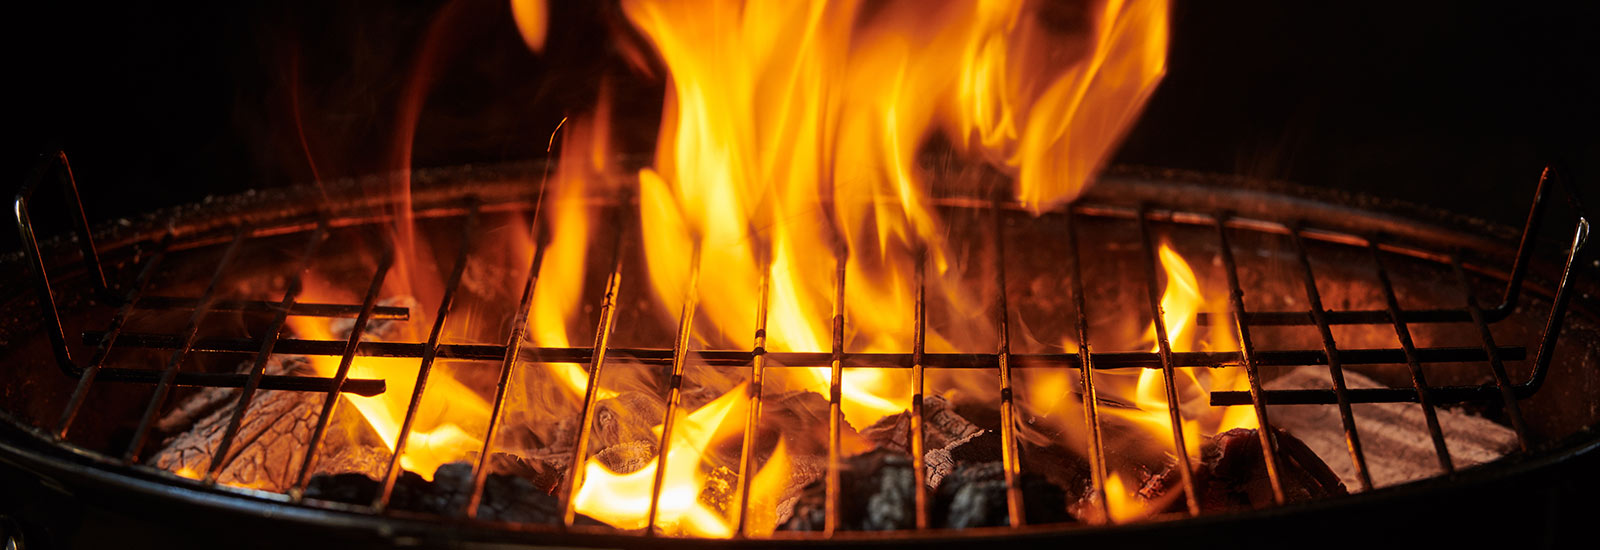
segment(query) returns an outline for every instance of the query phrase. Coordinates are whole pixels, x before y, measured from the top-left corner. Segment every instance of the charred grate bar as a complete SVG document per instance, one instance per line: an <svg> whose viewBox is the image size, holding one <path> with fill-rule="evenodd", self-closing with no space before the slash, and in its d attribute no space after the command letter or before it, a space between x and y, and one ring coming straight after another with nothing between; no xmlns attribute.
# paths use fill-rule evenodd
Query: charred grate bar
<svg viewBox="0 0 1600 550"><path fill-rule="evenodd" d="M1187 514L1200 514L1174 383L1175 369L1242 367L1248 376L1249 391L1212 391L1209 402L1221 406L1250 406L1259 425L1267 427L1271 406L1336 403L1362 486L1372 486L1352 403L1420 403L1441 468L1454 468L1433 408L1442 403L1501 401L1524 449L1528 447L1527 430L1517 403L1540 390L1571 295L1570 277L1589 236L1588 216L1565 187L1577 219L1528 381L1512 383L1503 361L1525 359L1526 347L1498 345L1488 328L1515 309L1555 174L1548 168L1541 177L1500 305L1479 307L1458 251L1437 252L1348 233L1238 217L1230 212L1189 212L1148 203L1133 209L1079 204L1051 214L1064 220L1078 350L1071 353L1012 353L1006 296L1006 241L1002 202L966 204L992 211L1000 344L994 353L926 353L926 251L918 250L913 349L908 353L845 353L844 290L849 254L837 251L831 352L809 353L766 351L769 272L762 274L753 349L697 351L698 359L709 366L749 370L748 405L733 515L738 536L748 536L749 478L755 469L752 437L762 404L763 371L768 364L828 366L830 373L825 538L840 533L840 428L844 368L907 368L913 379L910 425L914 475L926 477L924 387L925 369L997 369L1007 516L1012 530L1026 527L1011 368L1077 369L1083 398L1092 496L1107 520L1112 521L1106 496L1107 466L1094 373L1129 368L1161 370ZM415 358L420 362L416 383L377 497L366 510L388 514L402 456L434 362L440 359L499 361L498 382L487 430L472 470L473 484L463 515L474 518L483 498L486 467L506 405L507 385L523 362L589 364L572 460L556 491L562 516L554 528L580 531L574 501L582 484L602 370L608 359L620 358L670 368L667 400L645 533L652 536L681 392L698 293L699 249L693 251L686 295L671 349L611 347L626 241L620 228L610 246L610 265L592 348L527 347L526 320L547 243L538 238L511 333L503 344L446 344L439 341L473 249L473 234L480 211L507 209L469 199L463 207L439 209L439 215L463 217L461 242L427 342L362 341L362 328L372 319L407 320L407 308L378 306L379 291L394 259L394 249L385 249L361 304L299 303L300 275L331 227L355 224L348 217L270 229L237 225L205 291L199 297L143 296L152 274L174 242L171 233L153 242L132 284L116 293L107 284L64 153L43 162L16 199L17 220L58 367L78 381L53 435L63 438L84 406L89 388L98 380L154 385L154 389L122 460L136 463L153 420L174 385L243 388L231 410L231 422L201 484L211 487L254 394L262 389L325 393L315 430L288 496L300 502L320 444L342 392L373 396L385 390L383 380L348 379L351 364L359 357ZM1131 218L1137 222L1145 288L1158 344L1155 352L1097 352L1091 346L1076 222L1079 218ZM1229 320L1200 313L1198 323L1229 323L1239 341L1239 352L1176 352L1166 336L1150 221L1214 228L1229 289ZM95 292L116 308L104 330L84 331L81 342L96 349L86 368L73 361L28 208L35 187L53 172L67 194L84 264ZM1305 312L1247 311L1229 233L1244 231L1289 235L1310 308ZM255 236L306 233L308 238L280 302L219 300L215 287L243 242ZM1368 311L1328 311L1322 305L1306 245L1308 239L1369 249L1387 308ZM1398 254L1442 264L1453 271L1466 297L1462 309L1402 309L1384 265L1385 254ZM195 327L216 310L273 313L269 331L257 338L200 338ZM1335 383L1330 390L1266 390L1261 383L1261 369L1326 364ZM355 327L346 341L282 338L281 331L288 316L355 317ZM1417 347L1407 325L1419 323L1471 323L1480 335L1480 347ZM1412 375L1412 388L1348 388L1343 382L1342 367L1363 364L1404 364ZM1251 328L1283 325L1316 326L1322 349L1258 350L1253 343ZM340 356L340 367L333 377L266 375L262 366L274 355ZM1476 386L1430 386L1423 377L1423 364L1460 363L1487 364L1495 383ZM1400 348L1350 349L1338 347L1330 327L1351 324L1388 326L1396 335ZM125 319L138 308L189 311L189 321L180 332L159 334L124 332ZM255 360L246 375L180 372L186 358L194 354L252 354ZM106 364L112 346L172 351L160 371L120 368ZM1279 445L1271 429L1257 430L1273 502L1285 502ZM916 483L915 527L929 528L930 495L924 483ZM609 208L616 227L626 227L631 197ZM531 208L537 232L543 192Z"/></svg>

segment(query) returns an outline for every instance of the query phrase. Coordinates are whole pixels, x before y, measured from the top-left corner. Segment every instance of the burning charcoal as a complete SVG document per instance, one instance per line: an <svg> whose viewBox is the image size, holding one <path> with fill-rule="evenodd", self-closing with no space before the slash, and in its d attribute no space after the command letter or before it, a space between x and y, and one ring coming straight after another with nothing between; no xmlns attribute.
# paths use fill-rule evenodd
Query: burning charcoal
<svg viewBox="0 0 1600 550"><path fill-rule="evenodd" d="M256 394L247 410L226 460L216 478L221 483L277 492L287 490L298 471L321 405L321 394L286 391L263 391ZM329 430L318 456L316 467L322 470L363 473L376 478L388 462L389 453L353 407L336 408L333 425L360 427L352 430ZM170 471L204 472L232 417L233 407L223 405L195 423L192 428L168 439L149 461L158 467Z"/></svg>
<svg viewBox="0 0 1600 550"><path fill-rule="evenodd" d="M1240 428L1217 434L1203 443L1201 459L1195 466L1193 478L1202 511L1209 512L1256 508L1272 504L1273 501L1257 430ZM1293 502L1346 494L1347 490L1328 466L1300 440L1280 430L1275 430L1279 448L1279 475L1287 501ZM1141 496L1153 501L1170 491L1182 491L1181 476L1169 463L1168 468L1150 479L1140 491ZM1172 511L1181 511L1184 505L1182 496L1173 499Z"/></svg>
<svg viewBox="0 0 1600 550"><path fill-rule="evenodd" d="M435 472L433 481L407 485L411 490L402 498L397 484L394 506L396 508L449 516L458 514L465 509L473 484L472 465L464 462L455 462L439 466Z"/></svg>
<svg viewBox="0 0 1600 550"><path fill-rule="evenodd" d="M560 514L558 498L538 489L533 482L519 477L490 474L485 481L483 498L478 511L478 519L518 523L556 523L560 521Z"/></svg>
<svg viewBox="0 0 1600 550"><path fill-rule="evenodd" d="M733 502L738 485L738 473L730 468L720 466L710 471L699 498L700 502L705 503L720 512L726 514L730 506L738 506Z"/></svg>
<svg viewBox="0 0 1600 550"><path fill-rule="evenodd" d="M491 455L487 466L492 476L499 475L524 479L528 481L540 492L552 492L563 478L563 469L542 458L534 457L525 457L510 453L496 452Z"/></svg>
<svg viewBox="0 0 1600 550"><path fill-rule="evenodd" d="M593 458L611 471L619 473L630 473L642 469L656 458L656 451L654 442L644 441L630 441L607 447L596 453Z"/></svg>
<svg viewBox="0 0 1600 550"><path fill-rule="evenodd" d="M641 392L628 391L620 393L614 397L597 401L591 436L592 444L599 448L604 449L621 443L647 441L654 442L659 438L652 429L665 414L665 407L661 399L654 395Z"/></svg>
<svg viewBox="0 0 1600 550"><path fill-rule="evenodd" d="M988 526L1009 525L1004 468L1000 461L985 462L960 462L953 472L945 478L937 490L931 516L937 527L962 528ZM1067 498L1062 489L1041 476L1025 472L1020 478L1026 522L1034 524L1070 521L1074 519L1066 512Z"/></svg>
<svg viewBox="0 0 1600 550"><path fill-rule="evenodd" d="M410 471L403 471L397 479L390 503L390 508L448 516L460 515L464 510L472 489L472 465L464 461L439 466L431 482ZM533 482L519 477L499 474L491 474L486 477L483 496L477 515L483 520L525 523L553 523L559 519L556 497L538 489ZM382 487L379 482L363 474L345 473L333 475L318 474L307 483L306 497L356 504L373 503Z"/></svg>
<svg viewBox="0 0 1600 550"><path fill-rule="evenodd" d="M915 526L914 510L915 488L911 461L908 457L883 449L879 449L844 459L840 473L839 519L841 528L853 530L883 530L910 529ZM826 499L824 483L820 479L807 485L794 505L790 518L780 526L779 530L806 531L819 531L824 528Z"/></svg>
<svg viewBox="0 0 1600 550"><path fill-rule="evenodd" d="M984 431L957 413L944 398L937 396L924 397L923 406L925 449L947 449L964 442ZM910 430L910 411L904 411L894 415L887 416L861 431L861 436L879 447L905 453L909 452Z"/></svg>
<svg viewBox="0 0 1600 550"><path fill-rule="evenodd" d="M936 488L940 480L954 468L956 462L951 456L951 451L986 433L986 431L962 417L947 400L939 396L924 397L923 412L925 421L924 445L929 487ZM910 453L910 411L906 411L893 415L887 416L861 431L861 436L877 447L903 453Z"/></svg>
<svg viewBox="0 0 1600 550"><path fill-rule="evenodd" d="M355 473L343 473L339 474L319 474L309 478L304 495L309 498L355 504L367 504L373 502L381 488L379 482L363 474ZM409 472L405 472L406 475L416 476Z"/></svg>

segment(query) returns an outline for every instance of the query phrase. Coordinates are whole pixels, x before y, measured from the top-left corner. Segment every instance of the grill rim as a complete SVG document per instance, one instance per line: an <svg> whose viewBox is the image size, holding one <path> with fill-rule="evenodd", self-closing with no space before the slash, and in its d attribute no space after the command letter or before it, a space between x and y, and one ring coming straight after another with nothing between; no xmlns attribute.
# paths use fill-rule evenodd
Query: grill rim
<svg viewBox="0 0 1600 550"><path fill-rule="evenodd" d="M1495 483L1517 484L1563 466L1579 468L1600 466L1600 435L1593 426L1560 440L1536 446L1530 453L1510 454L1501 459L1442 475L1334 498L1289 503L1252 510L1222 512L1109 525L1071 523L1037 524L1021 530L1004 527L891 531L838 531L833 538L791 537L712 539L688 537L640 537L632 534L557 530L473 519L427 516L429 521L417 521L405 513L369 514L339 503L289 503L287 495L218 485L207 488L170 483L171 475L157 468L98 460L93 453L53 443L42 431L23 427L6 411L0 413L0 467L15 468L39 478L49 491L66 492L72 488L87 488L87 492L118 490L171 503L205 507L260 520L287 519L393 542L457 542L508 543L536 546L631 547L647 542L653 547L684 548L771 546L797 547L878 542L969 544L978 541L1074 540L1137 534L1158 535L1192 529L1295 518L1308 519L1331 512L1362 512L1386 504L1427 497L1443 490L1470 492ZM17 444L16 434L27 438L26 446ZM1437 537L1438 533L1418 533L1414 537Z"/></svg>

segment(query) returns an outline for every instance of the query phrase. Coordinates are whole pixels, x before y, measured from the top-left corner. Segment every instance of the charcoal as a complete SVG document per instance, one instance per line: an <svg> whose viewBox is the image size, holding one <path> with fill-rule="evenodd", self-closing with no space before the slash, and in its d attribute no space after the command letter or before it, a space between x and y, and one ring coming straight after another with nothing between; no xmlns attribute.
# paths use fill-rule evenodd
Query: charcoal
<svg viewBox="0 0 1600 550"><path fill-rule="evenodd" d="M868 531L910 529L915 527L914 509L915 489L911 460L906 456L884 449L879 449L844 459L840 472L839 524L842 529ZM805 486L796 502L789 518L778 529L792 531L819 531L824 528L826 499L824 481L818 480Z"/></svg>
<svg viewBox="0 0 1600 550"><path fill-rule="evenodd" d="M1006 484L1003 464L999 461L973 462L962 461L941 483L936 493L930 514L936 527L961 528L1009 525L1006 497ZM1024 472L1019 481L1023 498L1024 520L1031 524L1066 522L1074 520L1067 512L1066 492L1043 476Z"/></svg>
<svg viewBox="0 0 1600 550"><path fill-rule="evenodd" d="M1256 508L1273 504L1273 499L1257 430L1238 428L1208 438L1202 446L1201 459L1195 466L1193 478L1202 512L1213 512ZM1275 430L1279 448L1279 476L1287 501L1294 502L1347 494L1347 490L1330 468L1300 440L1281 430ZM1142 497L1152 501L1172 491L1182 491L1181 475L1170 462L1166 469L1151 478L1139 492ZM1185 500L1180 496L1172 499L1171 511L1183 511Z"/></svg>
<svg viewBox="0 0 1600 550"><path fill-rule="evenodd" d="M726 514L731 507L736 507L738 503L734 502L738 484L738 472L726 467L719 466L711 470L699 497L699 501L708 505L720 513Z"/></svg>
<svg viewBox="0 0 1600 550"><path fill-rule="evenodd" d="M366 475L358 473L342 473L338 474L318 474L311 477L306 484L305 497L354 504L367 504L373 502L381 487L379 482ZM404 476L416 477L420 482L420 477L410 472L405 472L400 481L405 482Z"/></svg>
<svg viewBox="0 0 1600 550"><path fill-rule="evenodd" d="M548 493L554 491L564 477L563 469L542 458L521 456L513 453L497 452L491 454L487 466L491 476L500 475L525 479L534 486L536 491Z"/></svg>
<svg viewBox="0 0 1600 550"><path fill-rule="evenodd" d="M275 492L287 491L293 483L321 410L323 394L311 392L261 391L252 399L228 454L217 473L218 483ZM363 473L376 477L388 462L389 454L381 445L381 441L353 406L335 409L333 425L356 428L329 430L321 446L315 468ZM160 449L148 461L163 470L202 472L206 470L232 418L232 405L215 408L189 429L163 441ZM305 365L303 360L272 361L268 366ZM237 391L229 400L237 404Z"/></svg>
<svg viewBox="0 0 1600 550"><path fill-rule="evenodd" d="M924 399L923 415L926 420L924 434L925 463L927 470L927 483L930 488L937 487L940 480L956 466L956 460L951 455L952 451L989 433L962 417L947 400L939 396L929 396ZM910 453L910 411L887 416L861 431L861 436L876 447L906 454Z"/></svg>
<svg viewBox="0 0 1600 550"><path fill-rule="evenodd" d="M593 458L608 469L618 473L630 473L641 469L649 465L656 457L656 450L654 441L629 441L607 447L596 453Z"/></svg>
<svg viewBox="0 0 1600 550"><path fill-rule="evenodd" d="M557 497L539 490L534 483L524 478L491 474L486 478L483 498L478 511L478 518L489 521L497 521L517 523L541 523L552 524L560 521L560 511Z"/></svg>
<svg viewBox="0 0 1600 550"><path fill-rule="evenodd" d="M431 482L413 472L403 471L398 478L390 502L390 508L448 516L458 516L464 511L472 489L472 464L464 462L455 462L438 467ZM523 523L553 523L559 520L558 499L535 486L534 481L515 476L492 473L486 477L483 496L478 512L479 519ZM335 475L320 474L312 477L307 486L306 497L356 504L372 503L381 489L380 482L363 474L344 473Z"/></svg>
<svg viewBox="0 0 1600 550"><path fill-rule="evenodd" d="M923 406L925 449L929 450L953 448L980 434L983 430L957 413L947 400L938 396L924 397ZM910 451L910 410L883 417L883 418L861 431L863 437L878 447L905 453Z"/></svg>

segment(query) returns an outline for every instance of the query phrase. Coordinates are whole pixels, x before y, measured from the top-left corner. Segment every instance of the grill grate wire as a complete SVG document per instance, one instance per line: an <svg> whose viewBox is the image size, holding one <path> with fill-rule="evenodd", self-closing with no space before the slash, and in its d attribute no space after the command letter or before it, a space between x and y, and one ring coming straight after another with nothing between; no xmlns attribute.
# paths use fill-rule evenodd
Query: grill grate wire
<svg viewBox="0 0 1600 550"><path fill-rule="evenodd" d="M1157 352L1095 352L1090 341L1077 227L1079 217L1131 217L1127 211L1078 205L1049 214L1064 217L1078 351L1070 353L1013 354L1010 348L1006 296L1004 203L992 203L999 343L995 353L926 353L926 250L917 250L914 338L912 353L844 353L844 297L847 253L838 250L831 353L770 352L766 350L769 272L762 275L753 350L702 350L698 358L711 366L750 367L749 410L739 464L737 535L748 536L749 479L754 469L753 433L762 405L763 370L768 363L830 365L825 538L839 530L841 389L844 367L910 368L914 385L910 422L915 476L925 476L924 378L926 368L997 369L1007 513L1012 529L1025 525L1012 384L1012 368L1077 368L1084 403L1093 499L1109 522L1106 458L1094 377L1098 370L1136 368L1161 369L1188 515L1201 513L1176 398L1175 369L1241 366L1249 378L1249 391L1212 391L1212 406L1250 406L1260 426L1269 426L1270 405L1336 404L1363 490L1373 486L1351 405L1357 403L1420 403L1441 469L1454 470L1435 411L1438 404L1497 400L1504 406L1523 450L1529 447L1527 428L1517 402L1537 392L1547 372L1571 292L1571 273L1588 237L1587 215L1568 191L1578 220L1527 382L1511 383L1503 361L1526 358L1525 347L1497 345L1489 329L1515 309L1555 173L1549 167L1542 173L1501 302L1487 310L1478 305L1458 252L1437 253L1385 242L1381 235L1359 236L1281 223L1236 218L1231 212L1193 213L1142 205L1130 214L1138 223L1146 291L1157 338ZM119 296L107 286L65 153L44 158L16 198L16 217L58 368L79 381L51 435L64 440L95 382L151 383L155 387L122 460L134 464L172 386L243 387L202 484L213 486L246 410L258 389L326 393L320 416L289 497L302 503L312 464L342 392L373 396L384 391L383 381L347 378L356 357L400 357L420 359L416 385L378 496L368 510L384 513L394 492L400 462L434 362L439 359L499 360L501 365L489 426L473 470L473 488L464 515L474 517L483 495L486 467L505 406L508 383L520 361L588 364L588 383L581 410L573 459L558 492L563 517L557 528L576 529L575 497L582 485L601 372L609 357L671 368L659 455L665 460L677 411L698 289L699 249L694 250L685 301L672 349L611 348L626 239L617 230L593 348L526 348L526 318L546 242L537 242L513 328L505 344L442 344L440 338L472 250L480 206L476 198L465 201L460 246L427 342L363 342L362 329L372 319L408 320L408 309L376 305L380 290L394 259L394 248L386 246L361 304L297 303L301 277L331 227L324 212L315 223L290 230L237 225L205 291L197 298L144 295L152 275L174 241L171 232L156 240L132 284ZM1229 322L1240 342L1237 352L1173 352L1163 320L1151 220L1213 226L1228 284L1230 320L1200 314L1199 324ZM84 331L82 342L95 348L87 368L72 359L28 209L33 193L52 173L65 190L85 265L96 292L118 306L103 331ZM1230 234L1237 231L1280 233L1291 238L1309 311L1247 311ZM217 284L246 239L297 232L310 233L280 302L217 300ZM1381 310L1330 311L1324 308L1306 246L1307 238L1365 247L1370 251L1387 308ZM1428 258L1450 266L1465 295L1462 309L1402 309L1383 262L1386 252ZM258 338L197 338L197 326L215 311L274 312L271 328ZM1407 325L1414 323L1472 323L1479 331L1481 348L1415 347ZM1259 369L1326 364L1334 384L1329 390L1265 390ZM280 338L287 316L356 317L347 342ZM1344 384L1343 366L1382 363L1406 364L1413 388L1350 389ZM1315 325L1322 349L1256 350L1251 336L1253 326ZM272 355L340 356L340 367L333 378L265 375L263 366ZM1421 365L1447 362L1485 362L1495 383L1477 386L1429 386ZM1400 349L1342 349L1334 342L1332 325L1391 325ZM182 331L174 334L127 333L122 329L128 316L137 309L188 310L191 317ZM182 363L192 354L253 352L256 356L248 375L181 372ZM112 347L174 350L160 372L106 365ZM1270 429L1257 430L1274 502L1284 502L1277 442ZM916 528L930 527L928 487L919 481L915 496ZM658 464L645 533L653 535L665 464ZM625 200L610 209L614 227L627 227ZM537 229L540 201L532 205Z"/></svg>

